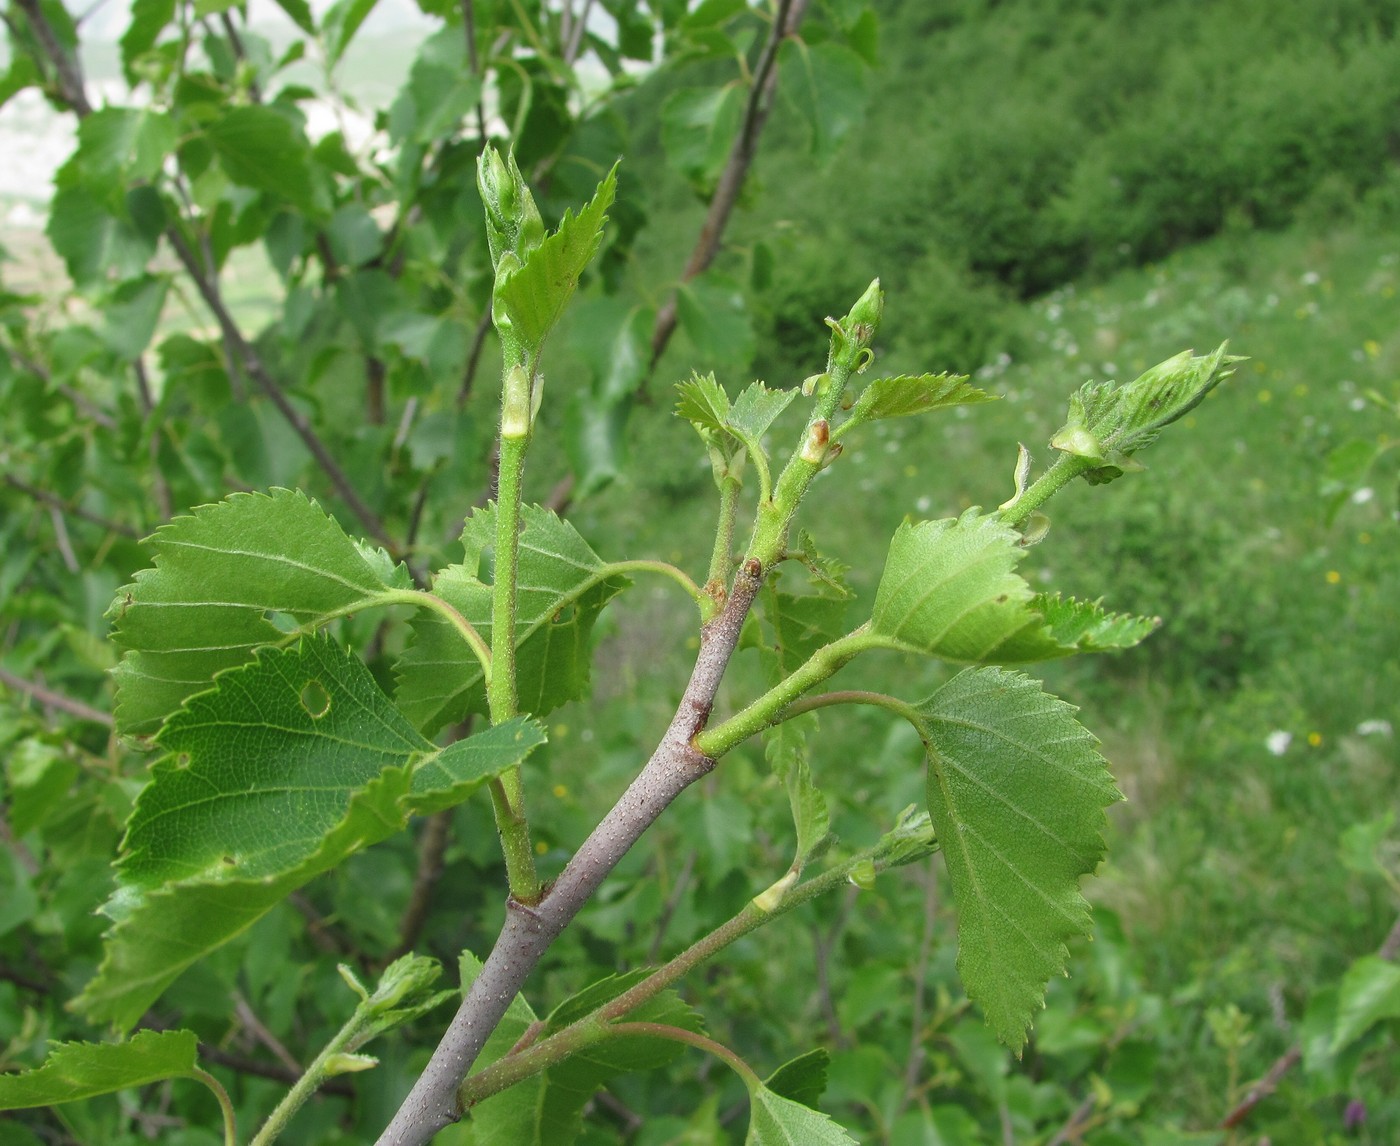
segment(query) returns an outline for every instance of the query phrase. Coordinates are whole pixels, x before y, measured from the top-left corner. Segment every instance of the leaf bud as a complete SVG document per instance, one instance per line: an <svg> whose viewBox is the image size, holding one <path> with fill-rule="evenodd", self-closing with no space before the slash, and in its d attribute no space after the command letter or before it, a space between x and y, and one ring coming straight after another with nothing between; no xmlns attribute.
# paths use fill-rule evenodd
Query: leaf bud
<svg viewBox="0 0 1400 1146"><path fill-rule="evenodd" d="M500 275L500 265L503 255L510 252L521 264L545 239L545 228L538 209L512 154L503 159L497 149L487 146L478 159L478 185L485 209L487 237L493 264Z"/></svg>
<svg viewBox="0 0 1400 1146"><path fill-rule="evenodd" d="M790 870L786 874L757 896L752 901L755 907L766 914L770 914L779 907L788 892L797 881L799 873L795 870Z"/></svg>
<svg viewBox="0 0 1400 1146"><path fill-rule="evenodd" d="M370 1003L378 1011L386 1011L399 1005L414 996L428 991L441 975L442 968L438 961L429 957L410 954L401 957L389 965L382 974Z"/></svg>
<svg viewBox="0 0 1400 1146"><path fill-rule="evenodd" d="M532 398L529 372L523 365L515 364L507 371L504 382L500 434L503 439L519 439L528 437L533 421Z"/></svg>
<svg viewBox="0 0 1400 1146"><path fill-rule="evenodd" d="M877 870L874 861L868 858L864 858L855 864L848 874L848 881L861 890L872 890L876 881Z"/></svg>
<svg viewBox="0 0 1400 1146"><path fill-rule="evenodd" d="M1091 484L1103 484L1127 472L1143 468L1131 455L1154 442L1163 429L1199 405L1211 390L1234 373L1233 364L1242 359L1226 354L1227 343L1208 355L1194 356L1187 350L1151 368L1130 383L1088 382L1071 397L1067 421L1050 442L1058 450L1102 464L1084 469L1084 475Z"/></svg>
<svg viewBox="0 0 1400 1146"><path fill-rule="evenodd" d="M330 1077L372 1069L378 1065L379 1061L375 1056L353 1053L338 1052L328 1056L324 1063L325 1076Z"/></svg>

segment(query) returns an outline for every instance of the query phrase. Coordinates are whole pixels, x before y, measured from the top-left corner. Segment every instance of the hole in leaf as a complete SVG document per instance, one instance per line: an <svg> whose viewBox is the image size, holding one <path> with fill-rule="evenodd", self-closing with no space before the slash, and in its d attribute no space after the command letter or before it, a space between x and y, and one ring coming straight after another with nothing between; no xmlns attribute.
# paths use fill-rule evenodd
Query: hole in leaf
<svg viewBox="0 0 1400 1146"><path fill-rule="evenodd" d="M191 754L187 752L182 752L177 755L176 759L176 763L179 768L188 768L192 759Z"/></svg>
<svg viewBox="0 0 1400 1146"><path fill-rule="evenodd" d="M314 719L318 719L324 716L329 712L331 705L331 696L325 687L317 680L310 680L302 688L300 694L300 703L307 713Z"/></svg>
<svg viewBox="0 0 1400 1146"><path fill-rule="evenodd" d="M270 609L264 611L264 619L280 631L284 633L294 633L300 628L294 617L287 613Z"/></svg>
<svg viewBox="0 0 1400 1146"><path fill-rule="evenodd" d="M575 606L571 603L563 606L553 615L552 619L553 623L560 624L565 624L573 621L575 614Z"/></svg>

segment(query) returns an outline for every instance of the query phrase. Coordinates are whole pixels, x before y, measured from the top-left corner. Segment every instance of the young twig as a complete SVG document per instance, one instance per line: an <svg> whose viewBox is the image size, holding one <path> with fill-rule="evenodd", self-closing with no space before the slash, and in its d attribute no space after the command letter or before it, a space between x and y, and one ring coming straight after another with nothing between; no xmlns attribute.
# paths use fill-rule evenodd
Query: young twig
<svg viewBox="0 0 1400 1146"><path fill-rule="evenodd" d="M683 285L698 276L710 266L717 254L731 215L737 203L757 150L758 141L771 110L777 83L777 56L783 41L795 34L808 8L809 0L780 0L769 34L754 70L741 125L715 189L705 220L679 281ZM674 290L658 311L652 332L650 362L641 387L650 379L675 330L678 319L678 298Z"/></svg>

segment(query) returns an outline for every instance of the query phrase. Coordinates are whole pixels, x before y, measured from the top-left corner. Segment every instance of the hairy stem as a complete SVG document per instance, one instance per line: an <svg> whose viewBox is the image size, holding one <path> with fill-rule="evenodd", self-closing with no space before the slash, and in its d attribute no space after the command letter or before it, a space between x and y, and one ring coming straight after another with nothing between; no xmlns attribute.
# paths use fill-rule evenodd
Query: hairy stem
<svg viewBox="0 0 1400 1146"><path fill-rule="evenodd" d="M1092 461L1061 451L1048 469L1043 473L1011 503L999 510L997 517L1012 527L1021 527L1040 506L1072 480L1094 465Z"/></svg>
<svg viewBox="0 0 1400 1146"><path fill-rule="evenodd" d="M780 896L770 895L774 888L747 903L735 915L628 990L562 1030L523 1049L510 1054L467 1080L459 1092L463 1110L573 1055L588 1046L618 1032L617 1021L651 999L733 943L797 907L846 883L853 868L874 860L878 871L883 865L878 846L851 857L818 876L783 891Z"/></svg>
<svg viewBox="0 0 1400 1146"><path fill-rule="evenodd" d="M231 1100L226 1090L214 1076L205 1071L196 1068L187 1076L204 1084L214 1095L220 1107L223 1124L225 1146L237 1146L237 1131L235 1114Z"/></svg>
<svg viewBox="0 0 1400 1146"><path fill-rule="evenodd" d="M497 491L495 570L493 578L491 648L492 670L486 691L493 726L511 719L518 714L516 679L516 630L521 491L529 436L508 436L503 433L500 440L500 462ZM524 805L523 782L518 764L490 782L490 792L505 860L511 897L522 904L535 904L541 893Z"/></svg>
<svg viewBox="0 0 1400 1146"><path fill-rule="evenodd" d="M813 687L829 677L870 645L864 630L859 629L818 650L800 667L737 714L697 737L696 747L705 754L717 757L776 722L790 705Z"/></svg>

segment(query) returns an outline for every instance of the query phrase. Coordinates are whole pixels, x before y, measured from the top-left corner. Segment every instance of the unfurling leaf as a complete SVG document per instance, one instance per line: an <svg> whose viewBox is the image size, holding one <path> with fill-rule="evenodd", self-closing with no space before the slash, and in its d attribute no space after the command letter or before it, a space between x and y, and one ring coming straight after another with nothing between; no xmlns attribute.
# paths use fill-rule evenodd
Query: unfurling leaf
<svg viewBox="0 0 1400 1146"><path fill-rule="evenodd" d="M1084 460L1083 476L1092 484L1104 484L1129 471L1142 468L1131 456L1154 442L1164 428L1198 406L1213 388L1234 374L1233 364L1243 359L1227 354L1225 343L1206 356L1193 356L1188 350L1148 370L1131 383L1087 382L1071 399L1067 422L1050 441L1053 447Z"/></svg>
<svg viewBox="0 0 1400 1146"><path fill-rule="evenodd" d="M938 375L900 376L875 379L866 386L852 408L848 419L839 430L843 433L851 426L881 419L910 416L949 406L995 401L997 397L970 385L965 375L943 373Z"/></svg>
<svg viewBox="0 0 1400 1146"><path fill-rule="evenodd" d="M1095 869L1104 851L1105 808L1120 798L1093 736L1074 719L1075 708L1044 692L1037 681L1003 669L966 669L919 706L920 730L928 747L928 806L947 865L958 915L959 970L970 997L980 1005L1000 1039L1019 1052L1034 1011L1042 1005L1047 981L1065 970L1068 939L1090 933L1089 907L1079 891L1079 878Z"/></svg>
<svg viewBox="0 0 1400 1146"><path fill-rule="evenodd" d="M286 895L352 854L402 829L411 812L447 806L520 761L544 739L539 727L522 718L440 750L417 733L381 691L364 664L323 636L310 636L291 649L261 649L253 663L220 674L215 688L192 698L161 730L157 743L170 754L159 761L131 816L119 869L119 889L104 909L116 922L107 937L104 964L76 1004L91 1017L128 1028L186 967L247 928Z"/></svg>
<svg viewBox="0 0 1400 1146"><path fill-rule="evenodd" d="M182 1030L159 1031L141 1030L129 1041L114 1044L72 1043L54 1044L42 1066L17 1074L0 1074L0 1111L49 1106L76 1101L169 1079L188 1076L197 1068L197 1037L194 1032Z"/></svg>
<svg viewBox="0 0 1400 1146"><path fill-rule="evenodd" d="M629 584L626 578L612 574L572 526L541 506L522 506L517 603L517 685L521 709L541 716L584 693L589 683L591 629L603 607ZM398 705L411 721L427 735L469 714L487 711L482 666L453 626L426 610L413 620L414 642L396 665ZM461 536L467 559L439 572L432 590L465 616L488 643L491 638L491 583L496 510L493 504L472 514Z"/></svg>
<svg viewBox="0 0 1400 1146"><path fill-rule="evenodd" d="M584 270L597 252L616 188L617 169L615 165L598 187L592 200L575 214L567 211L556 232L520 256L522 265L509 274L497 273L496 298L512 325L513 332L523 345L536 352L558 320L573 293Z"/></svg>
<svg viewBox="0 0 1400 1146"><path fill-rule="evenodd" d="M816 1048L783 1065L763 1083L769 1090L783 1098L800 1103L815 1110L826 1087L831 1054L824 1048Z"/></svg>
<svg viewBox="0 0 1400 1146"><path fill-rule="evenodd" d="M191 695L209 687L216 672L245 663L257 647L287 642L289 628L303 632L371 600L386 589L408 587L407 573L382 554L357 544L313 501L300 492L277 489L268 494L238 494L163 525L147 542L155 554L153 568L138 572L109 609L115 642L126 651L115 673L117 688L116 718L121 732L149 735Z"/></svg>

